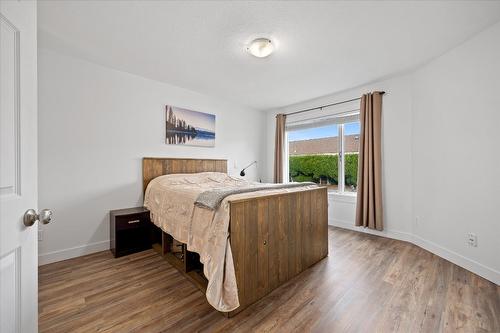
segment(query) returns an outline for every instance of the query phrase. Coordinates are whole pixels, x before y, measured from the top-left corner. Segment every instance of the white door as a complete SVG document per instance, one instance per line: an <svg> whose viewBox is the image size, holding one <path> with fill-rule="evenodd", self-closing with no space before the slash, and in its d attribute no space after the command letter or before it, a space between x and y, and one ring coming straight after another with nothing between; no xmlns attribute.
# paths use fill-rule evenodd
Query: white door
<svg viewBox="0 0 500 333"><path fill-rule="evenodd" d="M37 301L38 297L37 276L37 223L30 227L26 227L23 222L23 215L27 209L37 209L37 41L36 2L28 0L19 1L7 0L0 0L0 333L19 332L36 332L38 320Z"/></svg>

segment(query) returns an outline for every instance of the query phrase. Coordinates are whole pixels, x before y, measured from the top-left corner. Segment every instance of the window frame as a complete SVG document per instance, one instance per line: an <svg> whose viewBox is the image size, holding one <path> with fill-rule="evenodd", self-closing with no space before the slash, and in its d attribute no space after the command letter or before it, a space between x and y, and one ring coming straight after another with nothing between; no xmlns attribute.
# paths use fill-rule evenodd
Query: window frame
<svg viewBox="0 0 500 333"><path fill-rule="evenodd" d="M344 137L344 125L343 123L341 124L337 124L338 128L339 137L338 142L338 152L339 150L338 157L338 188L336 191L332 189L332 192L337 192L340 194L344 194L345 192L345 175L344 150L345 146Z"/></svg>
<svg viewBox="0 0 500 333"><path fill-rule="evenodd" d="M341 122L337 124L338 134L338 165L338 189L328 189L328 193L331 193L337 195L343 195L351 197L356 196L358 192L345 192L345 156L346 154L344 150L345 148L345 139L344 130L345 124L353 123L355 121L349 121L345 122ZM283 171L286 176L286 183L290 182L289 171L289 164L290 160L289 149L289 132L293 132L293 129L285 129L285 142L284 153L286 157L286 163L283 163ZM358 118L356 122L360 123L359 112L356 114ZM322 127L319 123L316 127ZM343 117L340 114L339 117ZM358 155L359 157L359 150Z"/></svg>

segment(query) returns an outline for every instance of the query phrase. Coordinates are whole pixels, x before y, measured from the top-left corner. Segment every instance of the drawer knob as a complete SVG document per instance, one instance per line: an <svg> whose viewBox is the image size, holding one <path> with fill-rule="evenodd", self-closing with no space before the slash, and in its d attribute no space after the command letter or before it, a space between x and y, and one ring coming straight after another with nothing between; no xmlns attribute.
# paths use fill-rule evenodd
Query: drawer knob
<svg viewBox="0 0 500 333"><path fill-rule="evenodd" d="M266 245L267 245L267 240L264 240L263 244Z"/></svg>
<svg viewBox="0 0 500 333"><path fill-rule="evenodd" d="M129 224L139 223L141 221L138 219L136 220L132 220L128 221L128 225Z"/></svg>

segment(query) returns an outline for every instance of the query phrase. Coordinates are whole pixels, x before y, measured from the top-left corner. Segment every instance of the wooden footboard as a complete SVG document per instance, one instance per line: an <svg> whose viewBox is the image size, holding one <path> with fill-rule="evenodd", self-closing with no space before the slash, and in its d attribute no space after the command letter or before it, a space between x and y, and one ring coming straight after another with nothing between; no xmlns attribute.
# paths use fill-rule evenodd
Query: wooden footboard
<svg viewBox="0 0 500 333"><path fill-rule="evenodd" d="M241 311L267 294L328 255L327 188L316 188L308 190L230 201L230 240L236 274L240 307L228 314L231 316Z"/></svg>

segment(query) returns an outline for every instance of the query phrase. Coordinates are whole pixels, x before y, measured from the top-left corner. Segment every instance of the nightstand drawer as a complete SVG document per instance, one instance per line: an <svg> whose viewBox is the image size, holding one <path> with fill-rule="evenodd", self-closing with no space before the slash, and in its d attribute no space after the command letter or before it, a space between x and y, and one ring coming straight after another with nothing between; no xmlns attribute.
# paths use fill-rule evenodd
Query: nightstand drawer
<svg viewBox="0 0 500 333"><path fill-rule="evenodd" d="M116 230L122 230L134 228L139 228L144 227L149 223L149 218L148 216L144 216L144 214L140 214L142 215L132 215L122 216L116 217Z"/></svg>
<svg viewBox="0 0 500 333"><path fill-rule="evenodd" d="M116 258L117 257L144 250L151 248L152 240L152 232L149 211L143 207L136 207L132 208L115 210L110 211L110 249Z"/></svg>

